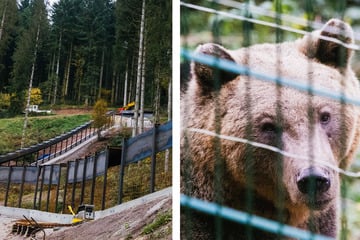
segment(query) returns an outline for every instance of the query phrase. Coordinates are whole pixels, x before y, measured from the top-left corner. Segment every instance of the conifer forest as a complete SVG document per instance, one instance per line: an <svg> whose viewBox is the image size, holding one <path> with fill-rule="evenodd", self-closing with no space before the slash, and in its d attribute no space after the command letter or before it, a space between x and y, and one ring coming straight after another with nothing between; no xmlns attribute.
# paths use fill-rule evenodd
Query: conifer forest
<svg viewBox="0 0 360 240"><path fill-rule="evenodd" d="M50 106L59 105L72 105L93 106L97 100L102 99L106 100L110 106L121 106L135 100L136 89L141 81L144 94L144 102L146 107L153 108L155 103L166 109L168 104L169 90L171 86L172 30L172 1L160 0L59 0L51 4L46 0L0 0L0 117L17 115L23 111L27 103L26 99L30 92L32 104L42 104Z"/></svg>

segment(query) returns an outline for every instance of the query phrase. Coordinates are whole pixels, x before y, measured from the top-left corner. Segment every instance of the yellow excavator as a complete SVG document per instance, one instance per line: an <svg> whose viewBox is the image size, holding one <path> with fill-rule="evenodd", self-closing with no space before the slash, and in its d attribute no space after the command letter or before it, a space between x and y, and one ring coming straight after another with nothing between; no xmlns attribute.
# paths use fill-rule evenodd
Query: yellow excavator
<svg viewBox="0 0 360 240"><path fill-rule="evenodd" d="M118 112L121 113L123 111L130 110L135 106L135 102L131 102L126 105L118 109Z"/></svg>

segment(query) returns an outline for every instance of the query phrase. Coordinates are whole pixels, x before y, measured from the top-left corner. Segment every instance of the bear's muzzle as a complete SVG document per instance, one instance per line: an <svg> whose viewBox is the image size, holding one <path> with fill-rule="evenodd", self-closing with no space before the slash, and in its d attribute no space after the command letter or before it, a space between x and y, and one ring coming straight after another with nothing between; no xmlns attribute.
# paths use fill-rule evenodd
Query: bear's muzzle
<svg viewBox="0 0 360 240"><path fill-rule="evenodd" d="M325 208L332 199L327 192L331 186L331 180L328 173L325 169L318 167L309 167L301 171L297 177L297 185L298 189L304 196L306 200L307 204L311 209L318 210Z"/></svg>

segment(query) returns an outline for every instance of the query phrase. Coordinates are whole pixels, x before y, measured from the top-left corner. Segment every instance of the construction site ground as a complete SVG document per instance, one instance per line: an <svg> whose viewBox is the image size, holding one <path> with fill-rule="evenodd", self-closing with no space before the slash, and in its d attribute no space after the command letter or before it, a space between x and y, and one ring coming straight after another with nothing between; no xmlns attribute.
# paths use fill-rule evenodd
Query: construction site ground
<svg viewBox="0 0 360 240"><path fill-rule="evenodd" d="M172 205L171 193L167 195L159 197L143 204L136 204L128 208L109 216L80 224L75 226L50 229L45 229L45 239L66 240L99 240L105 239L109 240L130 239L172 239L172 223L171 219ZM115 133L111 131L104 136L103 141L97 141L87 144L78 151L69 157L60 160L60 162L81 158L87 155L103 148L107 145L107 141ZM11 233L13 224L19 218L13 218L10 216L6 216L0 213L0 239L8 240L6 239L16 240L31 239ZM72 109L57 111L57 114L81 114L87 111ZM168 216L166 221L159 224L152 228L152 223L156 222L164 215ZM36 239L43 239L43 234L40 232L36 234ZM149 227L150 231L146 235L144 232L144 227Z"/></svg>
<svg viewBox="0 0 360 240"><path fill-rule="evenodd" d="M135 204L130 207L106 217L101 218L74 226L50 229L46 229L45 239L66 240L80 240L84 239L89 240L98 240L107 239L111 240L128 239L171 239L172 227L171 215L172 203L171 193L164 196L164 195L154 198L149 201L142 204L141 201ZM15 240L30 239L22 236L11 233L14 221L18 220L8 216L0 215L0 239L11 239ZM43 239L43 233L39 231L36 235L37 239ZM146 226L151 232L143 233ZM167 216L167 221L161 220L162 216ZM156 227L151 226L157 221Z"/></svg>

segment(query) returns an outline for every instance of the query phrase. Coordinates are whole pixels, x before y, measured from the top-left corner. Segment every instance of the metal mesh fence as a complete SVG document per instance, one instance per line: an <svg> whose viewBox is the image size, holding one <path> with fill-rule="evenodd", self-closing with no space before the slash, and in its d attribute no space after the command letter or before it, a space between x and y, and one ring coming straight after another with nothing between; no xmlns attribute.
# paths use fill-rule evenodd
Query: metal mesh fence
<svg viewBox="0 0 360 240"><path fill-rule="evenodd" d="M189 239L359 239L357 203L358 195L356 179L358 162L354 161L352 169L348 169L357 154L360 133L359 122L360 91L359 83L352 68L357 69L358 34L345 22L352 22L354 30L357 22L348 17L349 2L343 1L322 5L318 2L306 1L300 3L296 1L253 2L220 1L193 1L181 2L181 42L182 46L181 107L182 122L181 127L181 238ZM339 19L329 20L329 11Z"/></svg>

